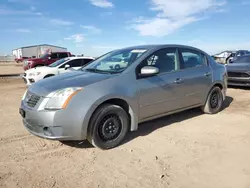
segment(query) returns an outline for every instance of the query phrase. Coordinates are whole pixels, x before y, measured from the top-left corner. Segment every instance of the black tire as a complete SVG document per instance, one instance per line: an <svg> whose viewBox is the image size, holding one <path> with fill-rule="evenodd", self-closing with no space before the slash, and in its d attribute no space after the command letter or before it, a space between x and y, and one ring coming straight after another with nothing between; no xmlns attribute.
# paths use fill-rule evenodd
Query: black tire
<svg viewBox="0 0 250 188"><path fill-rule="evenodd" d="M117 70L121 69L120 68L120 65L117 64L117 66L116 64L114 68Z"/></svg>
<svg viewBox="0 0 250 188"><path fill-rule="evenodd" d="M223 95L221 89L219 87L215 86L216 87L213 87L210 91L208 96L207 99L206 103L201 108L204 113L210 114L214 114L218 113L221 109L223 104Z"/></svg>
<svg viewBox="0 0 250 188"><path fill-rule="evenodd" d="M126 135L129 129L129 117L127 113L124 109L119 106L110 104L107 104L100 106L93 114L88 127L88 134L87 138L90 143L94 146L101 149L109 149L113 148L117 146L122 142Z"/></svg>
<svg viewBox="0 0 250 188"><path fill-rule="evenodd" d="M44 79L55 75L51 74L48 74L50 75L46 75L44 78Z"/></svg>

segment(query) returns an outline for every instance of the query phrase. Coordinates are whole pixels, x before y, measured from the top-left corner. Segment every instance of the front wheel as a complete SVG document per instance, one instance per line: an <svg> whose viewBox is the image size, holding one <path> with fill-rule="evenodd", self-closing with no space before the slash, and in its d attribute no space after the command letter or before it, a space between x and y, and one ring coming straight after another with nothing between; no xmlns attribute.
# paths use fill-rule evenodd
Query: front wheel
<svg viewBox="0 0 250 188"><path fill-rule="evenodd" d="M117 70L119 70L121 68L120 65L117 64L117 66L116 64L114 68Z"/></svg>
<svg viewBox="0 0 250 188"><path fill-rule="evenodd" d="M210 114L214 114L218 113L221 109L223 104L223 96L222 92L220 88L216 86L217 87L213 87L209 93L209 96L208 94L207 100L204 106L201 107L202 111L205 113Z"/></svg>
<svg viewBox="0 0 250 188"><path fill-rule="evenodd" d="M44 79L55 75L51 74L48 74L50 75L46 75L44 78Z"/></svg>
<svg viewBox="0 0 250 188"><path fill-rule="evenodd" d="M93 115L90 122L88 129L88 141L93 145L101 149L109 149L113 148L117 146L122 142L126 135L129 129L129 117L127 113L124 109L119 106L110 104L105 104L97 109L95 113Z"/></svg>

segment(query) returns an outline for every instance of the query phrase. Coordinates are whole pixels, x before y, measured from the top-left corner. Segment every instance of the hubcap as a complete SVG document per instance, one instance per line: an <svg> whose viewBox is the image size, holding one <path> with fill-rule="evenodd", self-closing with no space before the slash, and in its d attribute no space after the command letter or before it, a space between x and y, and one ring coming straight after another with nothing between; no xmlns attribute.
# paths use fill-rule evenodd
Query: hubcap
<svg viewBox="0 0 250 188"><path fill-rule="evenodd" d="M112 114L104 117L100 123L99 130L99 134L101 138L105 141L108 141L117 138L119 135L120 134L122 125L118 115Z"/></svg>
<svg viewBox="0 0 250 188"><path fill-rule="evenodd" d="M218 107L219 101L219 96L217 92L213 92L211 96L210 103L212 109L213 107L213 109Z"/></svg>

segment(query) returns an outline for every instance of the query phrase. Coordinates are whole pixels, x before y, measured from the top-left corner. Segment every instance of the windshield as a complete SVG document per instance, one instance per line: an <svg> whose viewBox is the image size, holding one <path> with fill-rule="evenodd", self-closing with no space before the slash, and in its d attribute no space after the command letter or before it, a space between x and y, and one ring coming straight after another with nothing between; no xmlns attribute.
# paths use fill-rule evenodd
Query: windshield
<svg viewBox="0 0 250 188"><path fill-rule="evenodd" d="M123 71L129 66L138 58L144 53L148 50L146 49L124 49L122 50L112 51L100 57L83 68L81 69L84 71L89 71L103 73L118 73Z"/></svg>
<svg viewBox="0 0 250 188"><path fill-rule="evenodd" d="M44 54L39 58L42 58L43 59L48 57L50 55L48 54Z"/></svg>
<svg viewBox="0 0 250 188"><path fill-rule="evenodd" d="M69 59L67 58L63 58L65 59L61 59L57 61L56 61L53 63L48 66L50 67L56 67L60 65Z"/></svg>
<svg viewBox="0 0 250 188"><path fill-rule="evenodd" d="M247 56L238 57L237 60L236 60L232 63L250 63L250 56L249 55Z"/></svg>

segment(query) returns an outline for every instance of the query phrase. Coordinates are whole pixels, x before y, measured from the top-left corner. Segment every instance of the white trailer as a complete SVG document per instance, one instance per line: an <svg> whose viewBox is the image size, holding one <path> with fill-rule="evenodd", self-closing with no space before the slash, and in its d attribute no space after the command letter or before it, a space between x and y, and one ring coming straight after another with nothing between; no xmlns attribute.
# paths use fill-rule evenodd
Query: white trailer
<svg viewBox="0 0 250 188"><path fill-rule="evenodd" d="M19 49L14 49L12 52L16 59L17 58L38 58L45 53L50 52L66 52L67 50L67 48L57 46L46 44L43 44L39 45L29 46L18 48Z"/></svg>
<svg viewBox="0 0 250 188"><path fill-rule="evenodd" d="M16 57L14 58L21 58L22 56L22 49L20 48L18 49L16 49L12 51L12 55Z"/></svg>

